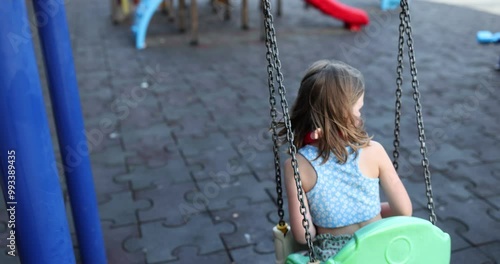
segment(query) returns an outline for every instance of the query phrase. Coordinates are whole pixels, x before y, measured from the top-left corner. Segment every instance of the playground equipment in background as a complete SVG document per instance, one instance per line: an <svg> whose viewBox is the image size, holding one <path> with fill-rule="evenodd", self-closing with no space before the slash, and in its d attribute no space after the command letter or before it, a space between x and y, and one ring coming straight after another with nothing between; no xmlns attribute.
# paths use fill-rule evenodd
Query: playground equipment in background
<svg viewBox="0 0 500 264"><path fill-rule="evenodd" d="M145 40L148 27L151 19L154 14L163 0L142 0L138 5L135 12L134 23L131 28L135 38L135 45L137 49L143 49L147 46ZM191 44L197 44L198 40L198 21L197 0L191 0L190 8L191 26ZM181 32L185 32L185 23L184 19L185 15L185 0L179 0L178 15L178 25Z"/></svg>
<svg viewBox="0 0 500 264"><path fill-rule="evenodd" d="M137 49L143 49L147 46L145 40L149 24L152 17L160 5L165 0L141 0L136 9L132 30L135 38L135 44ZM197 45L199 40L198 23L198 15L197 0L191 0L190 4L191 32L191 39L190 43L193 45ZM185 32L185 13L186 5L185 0L179 0L178 11L178 27L181 32ZM248 0L242 0L241 21L243 29L248 29ZM225 5L225 20L229 19L229 0L213 0L212 4L219 1Z"/></svg>
<svg viewBox="0 0 500 264"><path fill-rule="evenodd" d="M131 9L129 0L111 0L111 5L112 19L114 23L118 23L123 21L124 20L130 15Z"/></svg>
<svg viewBox="0 0 500 264"><path fill-rule="evenodd" d="M335 0L306 0L306 3L316 8L325 14L329 15L342 21L345 22L345 27L352 31L357 31L361 30L361 27L367 25L369 22L369 18L366 12L360 9L349 6L344 4L339 1Z"/></svg>
<svg viewBox="0 0 500 264"><path fill-rule="evenodd" d="M305 0L306 4L315 7L323 13L345 22L345 27L352 31L360 31L361 27L369 24L369 18L366 12L360 9L352 7L342 3L338 0ZM137 7L135 11L134 22L132 29L135 39L135 45L137 49L141 49L145 48L146 44L145 40L150 20L158 8L160 4L164 4L162 10L166 10L173 20L173 0L169 0L168 4L166 0L133 0ZM199 39L198 26L198 19L197 0L191 0L190 8L191 26L191 44L196 45ZM118 10L118 12L113 11L113 18L115 22L123 20L123 16L129 14L131 9L128 0L112 0L113 6L113 10ZM181 32L185 32L185 11L186 5L185 0L179 0L178 9L178 27ZM243 29L248 29L248 7L247 0L242 0L241 23ZM401 0L381 0L381 9L385 10L397 8ZM224 18L229 20L229 4L230 0L211 0L213 5L216 2L225 3ZM277 6L277 15L281 17L282 11L282 0L276 0ZM263 39L265 35L263 24L261 27L261 38Z"/></svg>
<svg viewBox="0 0 500 264"><path fill-rule="evenodd" d="M500 43L500 32L496 33L493 33L489 31L478 31L477 34L477 41L481 44Z"/></svg>
<svg viewBox="0 0 500 264"><path fill-rule="evenodd" d="M477 34L477 39L478 43L483 44L500 44L500 32L496 33L493 33L489 31L478 31ZM497 64L495 66L495 70L496 70L500 71L500 57L499 60Z"/></svg>
<svg viewBox="0 0 500 264"><path fill-rule="evenodd" d="M111 0L111 11L112 15L111 16L114 23L118 23L122 22L128 18L134 11L134 7L135 7L139 4L140 0ZM173 20L173 0L163 0L161 7L162 12L168 14L169 20Z"/></svg>
<svg viewBox="0 0 500 264"><path fill-rule="evenodd" d="M142 0L138 5L135 14L134 23L131 29L135 36L135 43L137 49L141 49L145 48L145 37L150 20L152 16L156 11L158 7L162 2L164 0Z"/></svg>
<svg viewBox="0 0 500 264"><path fill-rule="evenodd" d="M352 7L342 3L337 0L305 0L306 4L310 5L316 8L325 14L345 22L345 27L352 31L357 31L361 30L361 27L369 24L369 18L366 12L360 9ZM381 0L381 9L385 11L385 10L396 9L400 4L400 0Z"/></svg>
<svg viewBox="0 0 500 264"><path fill-rule="evenodd" d="M381 0L381 9L385 11L388 10L390 10L398 8L400 5L400 0Z"/></svg>

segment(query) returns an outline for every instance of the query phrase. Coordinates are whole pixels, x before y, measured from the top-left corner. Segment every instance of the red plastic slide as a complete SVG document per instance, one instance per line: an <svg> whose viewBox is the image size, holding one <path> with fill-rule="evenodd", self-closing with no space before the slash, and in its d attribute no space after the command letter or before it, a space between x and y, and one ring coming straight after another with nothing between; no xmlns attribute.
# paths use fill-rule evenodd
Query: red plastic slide
<svg viewBox="0 0 500 264"><path fill-rule="evenodd" d="M318 9L325 14L329 15L345 22L348 29L352 31L358 31L362 28L360 27L369 24L369 18L366 12L360 9L355 8L344 4L336 0L304 0L309 4L313 6Z"/></svg>

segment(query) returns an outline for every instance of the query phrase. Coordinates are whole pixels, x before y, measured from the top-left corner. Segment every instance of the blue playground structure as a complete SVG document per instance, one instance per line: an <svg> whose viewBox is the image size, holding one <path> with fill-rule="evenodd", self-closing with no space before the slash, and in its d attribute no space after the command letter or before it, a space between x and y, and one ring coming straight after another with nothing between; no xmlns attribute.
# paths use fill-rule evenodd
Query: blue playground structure
<svg viewBox="0 0 500 264"><path fill-rule="evenodd" d="M135 13L134 22L132 28L135 38L135 44L137 49L144 49L146 46L145 39L147 31L151 18L158 8L163 1L164 0L142 0L138 5Z"/></svg>
<svg viewBox="0 0 500 264"><path fill-rule="evenodd" d="M400 5L400 0L381 0L381 9L385 11L388 10L390 10L398 8Z"/></svg>
<svg viewBox="0 0 500 264"><path fill-rule="evenodd" d="M493 33L489 31L478 31L477 34L477 39L478 43L483 44L500 43L500 32L496 33Z"/></svg>
<svg viewBox="0 0 500 264"><path fill-rule="evenodd" d="M0 5L0 73L0 167L1 183L7 207L12 210L8 218L15 223L7 227L14 238L10 242L13 255L19 255L22 264L67 264L76 262L58 172L58 165L55 159L34 49L33 38L29 25L26 21L33 21L37 19L29 19L25 1L8 1ZM89 264L102 264L107 263L91 169L83 120L64 4L60 1L33 0L36 15L46 14L42 24L38 25L40 40L47 76L65 175L82 263ZM78 162L74 161L75 150L78 156Z"/></svg>
<svg viewBox="0 0 500 264"><path fill-rule="evenodd" d="M476 36L478 43L483 44L500 44L500 32L496 33L493 33L489 31L478 31ZM500 57L499 60L497 64L495 65L495 69L500 71Z"/></svg>

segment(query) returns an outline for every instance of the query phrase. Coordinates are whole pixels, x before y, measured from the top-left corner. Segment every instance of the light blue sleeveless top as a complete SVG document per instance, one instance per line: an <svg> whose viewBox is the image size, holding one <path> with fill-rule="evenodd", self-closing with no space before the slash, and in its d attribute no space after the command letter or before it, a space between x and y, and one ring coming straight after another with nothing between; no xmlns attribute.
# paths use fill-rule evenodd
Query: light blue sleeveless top
<svg viewBox="0 0 500 264"><path fill-rule="evenodd" d="M311 164L316 171L317 176L317 180L315 185L306 195L308 199L310 213L314 224L324 228L336 228L358 223L371 219L380 213L379 179L366 177L361 172L358 165L358 158L361 151L359 148L357 158L354 152L349 154L347 162L344 164L337 163L337 158L332 154L327 162L321 165L322 157L314 160L318 154L318 150L315 146L307 145L302 148L299 151ZM352 149L349 147L346 149L350 152Z"/></svg>

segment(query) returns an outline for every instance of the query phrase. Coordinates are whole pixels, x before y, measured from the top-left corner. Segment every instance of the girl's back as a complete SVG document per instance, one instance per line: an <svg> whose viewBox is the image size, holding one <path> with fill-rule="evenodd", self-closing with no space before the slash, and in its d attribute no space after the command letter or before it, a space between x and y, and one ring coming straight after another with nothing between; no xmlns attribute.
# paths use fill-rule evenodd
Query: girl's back
<svg viewBox="0 0 500 264"><path fill-rule="evenodd" d="M335 235L352 234L359 229L369 223L381 219L380 211L379 186L379 168L378 159L381 155L380 151L381 145L371 140L371 144L349 155L349 160L344 164L338 164L334 157L322 165L320 159L314 160L317 155L317 148L313 145L305 145L299 152L299 167L301 172L305 171L301 176L304 190L306 194L313 222L317 229L317 233L330 233Z"/></svg>

